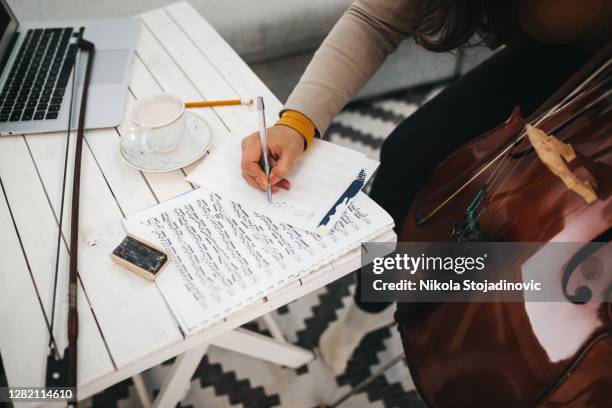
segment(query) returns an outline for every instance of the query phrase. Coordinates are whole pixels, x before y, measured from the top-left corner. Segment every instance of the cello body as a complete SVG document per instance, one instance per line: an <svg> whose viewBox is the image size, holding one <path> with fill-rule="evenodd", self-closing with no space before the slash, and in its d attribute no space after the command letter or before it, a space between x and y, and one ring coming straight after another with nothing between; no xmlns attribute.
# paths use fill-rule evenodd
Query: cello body
<svg viewBox="0 0 612 408"><path fill-rule="evenodd" d="M507 302L423 303L400 326L406 358L417 390L427 405L433 408L477 407L514 408L530 407L557 408L581 407L612 408L612 304L597 298L585 303L572 302L570 292L566 302ZM484 241L517 242L567 242L586 243L596 240L610 241L612 225L612 97L608 93L612 87L612 68L604 69L587 91L581 93L563 108L540 123L539 128L574 147L576 158L568 165L579 179L587 181L597 193L598 199L590 205L546 168L525 137L515 143L526 125L573 89L597 68L612 58L612 47L610 43L527 121L517 108L505 123L466 144L440 164L413 202L399 237L404 242L453 241L452 224L464 218L466 209L493 172L499 171L495 193L486 199L486 208L479 220L479 233ZM612 250L599 257L605 261L595 266L587 260L571 271L570 280L582 279L592 272L608 277L607 290L612 290ZM567 260L561 260L550 272L561 286ZM505 155L507 166L489 165L504 146L513 146ZM511 276L520 273L516 265L537 254L532 253L509 264L507 273Z"/></svg>

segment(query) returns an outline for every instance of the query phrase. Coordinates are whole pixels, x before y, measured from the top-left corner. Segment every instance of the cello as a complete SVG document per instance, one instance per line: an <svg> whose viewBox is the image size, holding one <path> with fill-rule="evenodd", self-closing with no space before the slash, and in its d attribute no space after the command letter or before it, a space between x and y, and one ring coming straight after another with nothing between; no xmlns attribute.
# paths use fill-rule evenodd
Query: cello
<svg viewBox="0 0 612 408"><path fill-rule="evenodd" d="M508 242L609 242L612 235L612 45L611 41L599 51L530 117L524 119L517 107L507 121L461 147L436 168L413 201L398 239L403 242L470 241ZM578 250L562 268L550 271L566 299L562 302L509 302L421 303L399 326L406 358L416 388L425 403L432 408L478 407L513 408L531 407L554 408L585 407L612 408L612 304L604 298L589 298L590 290L586 285L570 289L568 282L587 272L590 256ZM558 175L531 138L534 130L544 138L575 153L563 158L571 174ZM612 257L608 251L603 263L595 265L595 272L606 278L605 290L612 293ZM509 267L508 275L519 273Z"/></svg>

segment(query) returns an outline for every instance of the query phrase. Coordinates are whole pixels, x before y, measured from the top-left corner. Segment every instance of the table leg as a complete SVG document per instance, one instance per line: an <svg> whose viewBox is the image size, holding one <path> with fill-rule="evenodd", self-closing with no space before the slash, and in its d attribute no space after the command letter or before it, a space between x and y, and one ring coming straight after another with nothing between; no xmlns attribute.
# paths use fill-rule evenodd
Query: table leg
<svg viewBox="0 0 612 408"><path fill-rule="evenodd" d="M190 382L208 347L207 342L178 356L172 366L171 372L162 386L159 394L153 403L152 408L167 408L175 407L180 401L184 399L190 388Z"/></svg>
<svg viewBox="0 0 612 408"><path fill-rule="evenodd" d="M133 375L132 380L136 389L139 399L143 408L152 408L152 403L150 398L145 384L141 374L138 374L134 376Z"/></svg>
<svg viewBox="0 0 612 408"><path fill-rule="evenodd" d="M308 350L298 347L288 343L241 328L238 328L222 334L211 340L210 344L229 350L241 353L252 357L292 368L297 368L311 361L314 357L313 353Z"/></svg>
<svg viewBox="0 0 612 408"><path fill-rule="evenodd" d="M266 320L266 325L274 335L274 339L245 329L238 328L215 337L210 343L218 347L247 355L276 364L293 368L297 368L311 361L314 357L313 353L305 349L287 343L273 320L269 326ZM154 402L151 402L147 389L140 373L132 378L143 408L158 408L175 407L177 403L184 399L190 387L190 381L206 351L209 344L205 343L178 356L172 366L171 370Z"/></svg>
<svg viewBox="0 0 612 408"><path fill-rule="evenodd" d="M273 338L281 342L287 342L282 332L278 326L276 322L271 315L271 313L267 313L260 317L268 330L269 330Z"/></svg>

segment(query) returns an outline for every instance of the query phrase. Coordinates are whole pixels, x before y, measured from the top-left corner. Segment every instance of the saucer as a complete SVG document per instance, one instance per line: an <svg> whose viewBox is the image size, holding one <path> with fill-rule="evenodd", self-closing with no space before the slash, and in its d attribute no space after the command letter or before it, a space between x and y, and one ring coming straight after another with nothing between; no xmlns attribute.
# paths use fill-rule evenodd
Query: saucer
<svg viewBox="0 0 612 408"><path fill-rule="evenodd" d="M179 169L193 163L207 153L212 143L212 132L208 123L201 117L191 112L185 112L186 117L185 132L178 147L173 151L164 153L158 152L148 152L143 150L141 140L141 134L134 129L130 129L120 140L120 152L121 156L126 163L136 169L148 172L167 172Z"/></svg>

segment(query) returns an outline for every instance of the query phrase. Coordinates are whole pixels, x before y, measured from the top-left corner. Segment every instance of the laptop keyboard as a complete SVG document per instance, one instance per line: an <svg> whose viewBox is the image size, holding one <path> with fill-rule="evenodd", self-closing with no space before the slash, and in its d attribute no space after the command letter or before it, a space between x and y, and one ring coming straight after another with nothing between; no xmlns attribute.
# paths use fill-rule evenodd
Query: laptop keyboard
<svg viewBox="0 0 612 408"><path fill-rule="evenodd" d="M60 112L63 98L75 59L77 50L76 46L68 43L73 32L73 28L48 28L46 29L34 29L28 30L2 90L0 94L0 122L9 122L56 119Z"/></svg>

